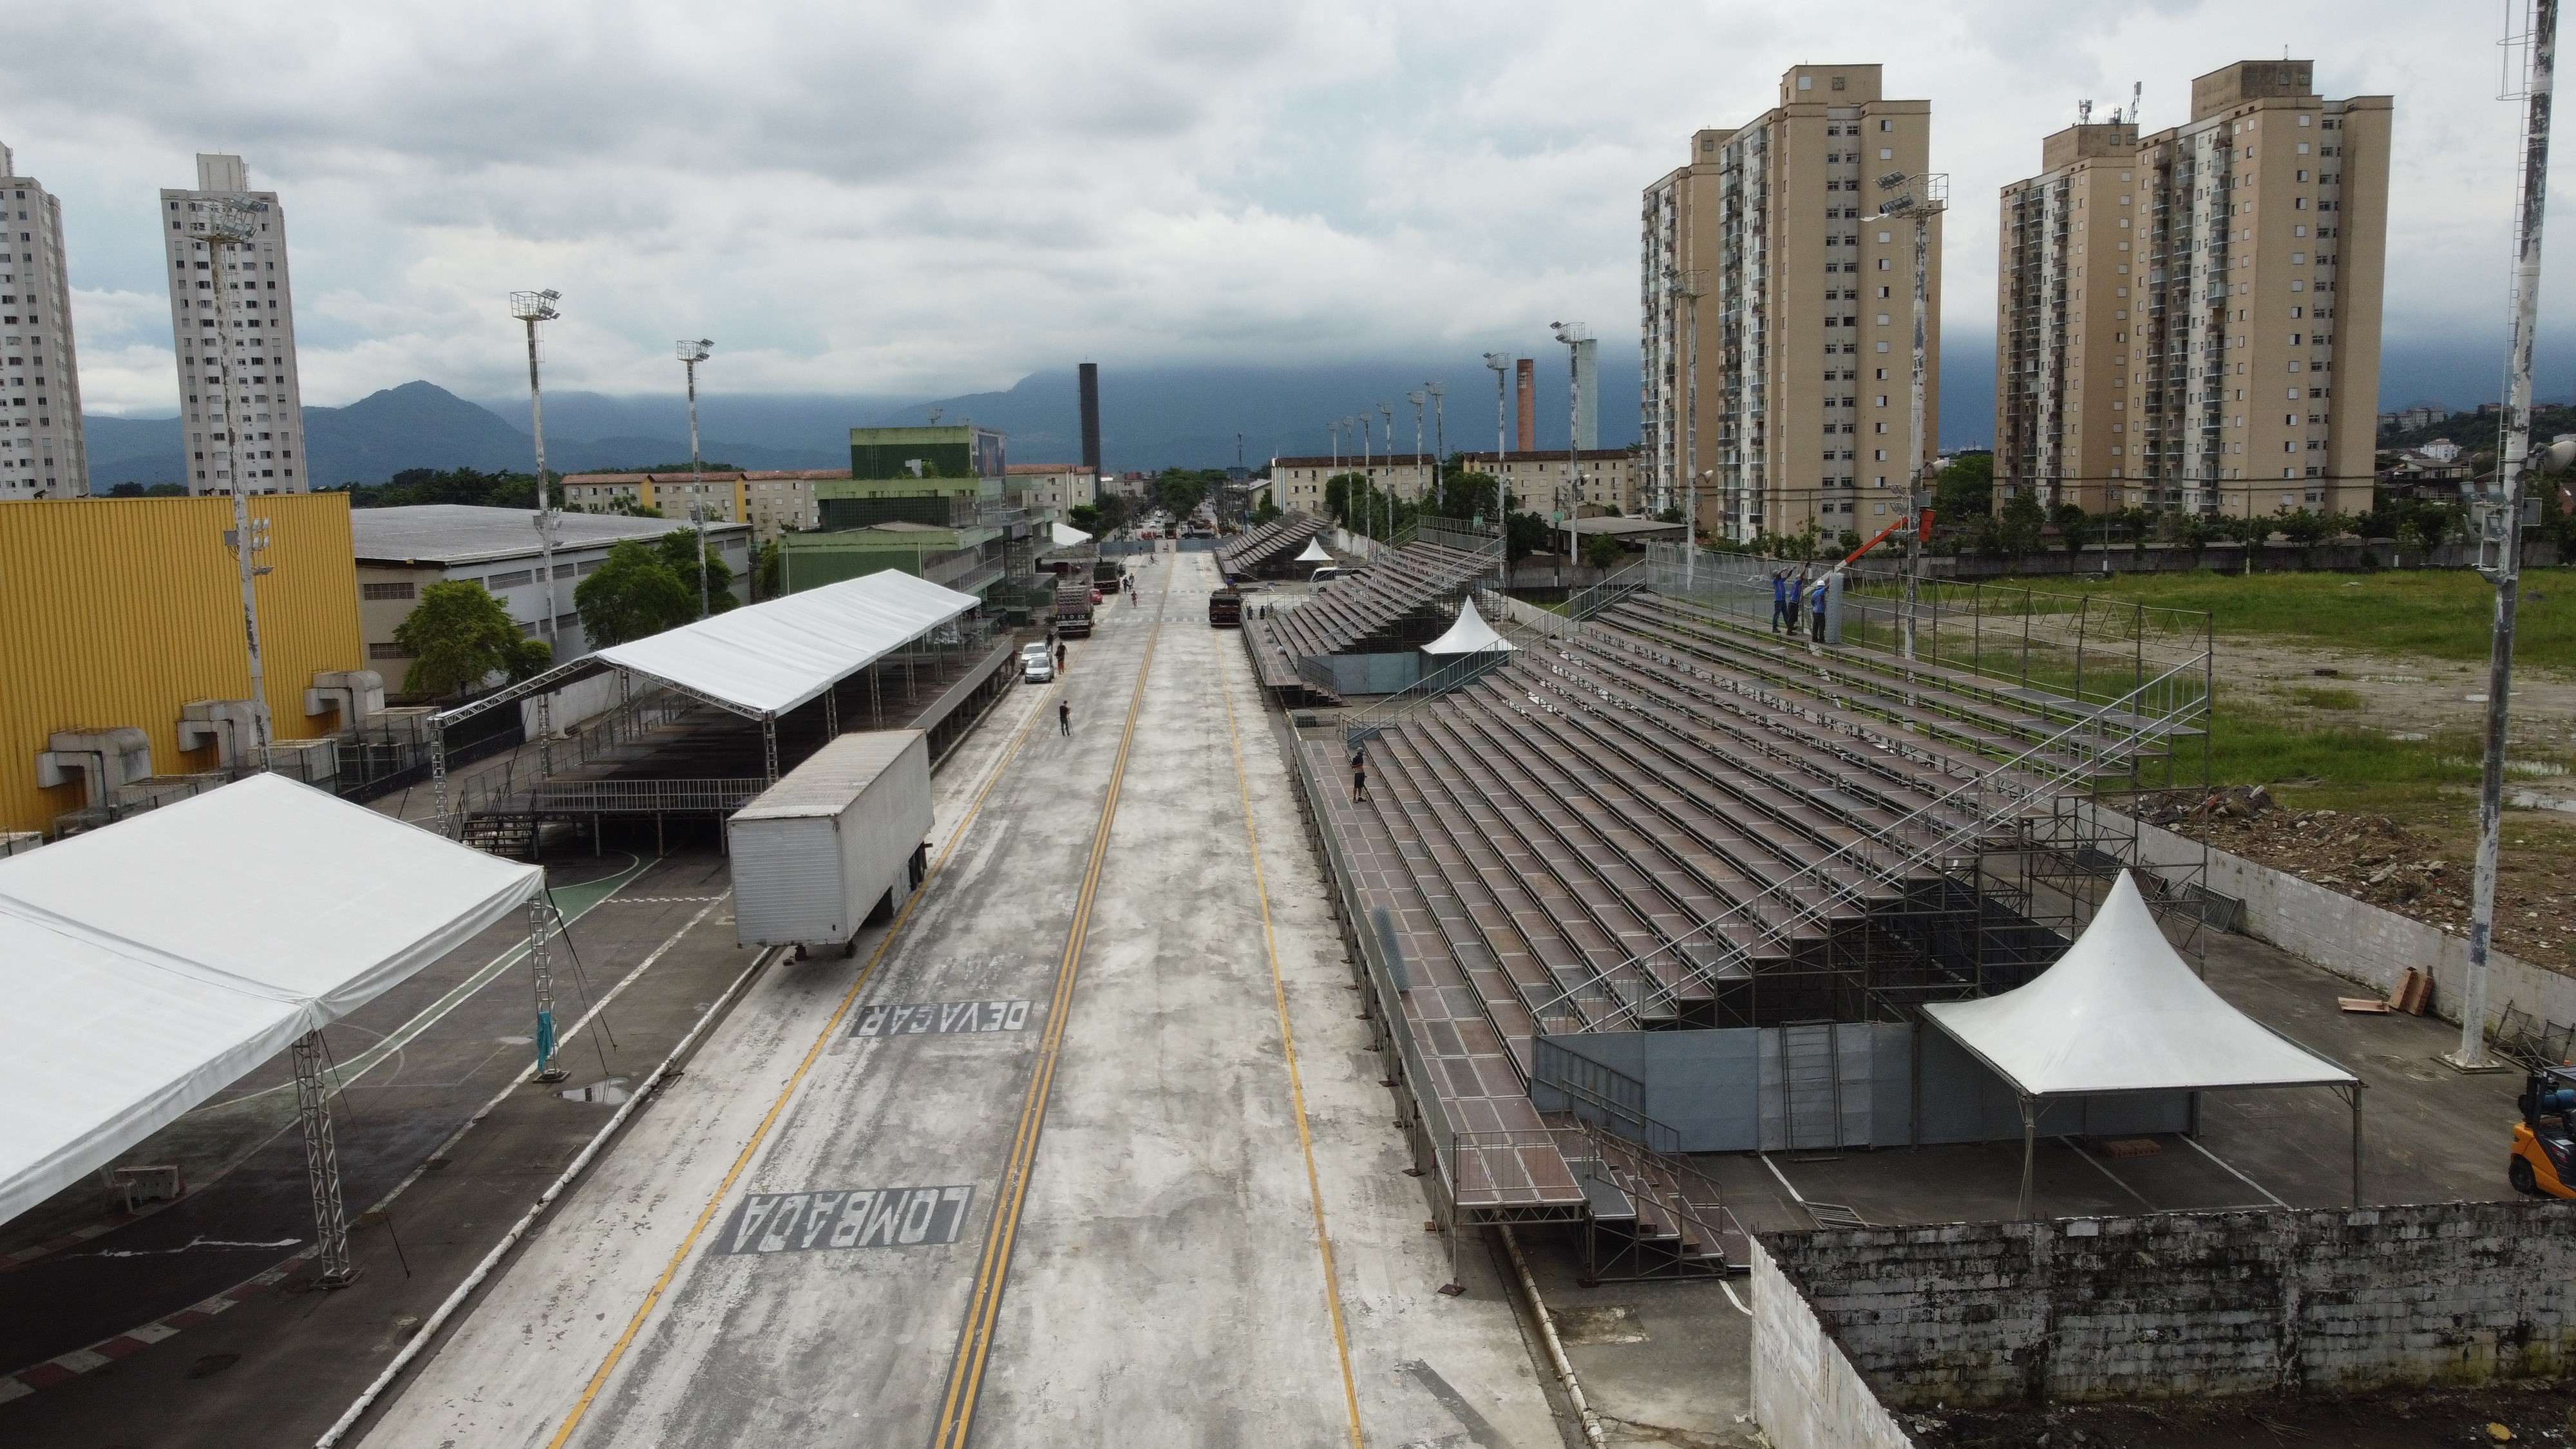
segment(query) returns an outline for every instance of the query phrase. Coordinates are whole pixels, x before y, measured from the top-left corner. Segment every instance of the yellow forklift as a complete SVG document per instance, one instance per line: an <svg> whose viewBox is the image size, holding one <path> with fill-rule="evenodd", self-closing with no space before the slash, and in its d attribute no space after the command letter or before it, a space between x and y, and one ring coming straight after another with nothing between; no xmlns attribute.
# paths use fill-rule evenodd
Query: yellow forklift
<svg viewBox="0 0 2576 1449"><path fill-rule="evenodd" d="M2513 1130L2508 1176L2513 1187L2521 1193L2576 1199L2576 1120L2576 1065L2542 1066L2528 1074L2524 1093L2516 1100L2523 1116Z"/></svg>

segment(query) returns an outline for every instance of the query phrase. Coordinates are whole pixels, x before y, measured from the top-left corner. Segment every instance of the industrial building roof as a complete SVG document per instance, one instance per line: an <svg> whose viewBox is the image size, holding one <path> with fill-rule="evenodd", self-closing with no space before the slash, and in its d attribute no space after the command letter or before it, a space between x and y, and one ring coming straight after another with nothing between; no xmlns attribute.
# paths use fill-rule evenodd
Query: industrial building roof
<svg viewBox="0 0 2576 1449"><path fill-rule="evenodd" d="M444 565L533 556L540 551L533 510L479 506L434 504L351 510L350 519L356 558L362 563ZM632 539L649 540L690 525L684 520L566 512L561 515L555 546L559 549L606 545ZM710 522L710 532L747 531L748 524Z"/></svg>

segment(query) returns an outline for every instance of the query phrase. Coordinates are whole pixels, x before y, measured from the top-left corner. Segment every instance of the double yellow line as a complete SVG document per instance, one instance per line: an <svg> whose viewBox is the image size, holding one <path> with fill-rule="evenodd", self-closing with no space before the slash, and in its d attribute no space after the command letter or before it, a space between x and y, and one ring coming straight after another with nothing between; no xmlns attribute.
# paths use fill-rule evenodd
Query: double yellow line
<svg viewBox="0 0 2576 1449"><path fill-rule="evenodd" d="M911 914L965 836L983 804L1045 713L1042 698L991 772L933 862L921 886L907 898L879 944L727 1172L549 1443L547 1449L562 1449L575 1433L697 1242L717 1216L732 1189L861 992L891 948Z"/></svg>
<svg viewBox="0 0 2576 1449"><path fill-rule="evenodd" d="M962 1449L968 1441L982 1381L994 1338L1003 1289L1071 1006L1074 987L1148 679L1170 591L1168 580L1146 644L1060 966L1041 1042L998 1191L995 1209L979 1261L967 1315L956 1348L933 1445L935 1449Z"/></svg>

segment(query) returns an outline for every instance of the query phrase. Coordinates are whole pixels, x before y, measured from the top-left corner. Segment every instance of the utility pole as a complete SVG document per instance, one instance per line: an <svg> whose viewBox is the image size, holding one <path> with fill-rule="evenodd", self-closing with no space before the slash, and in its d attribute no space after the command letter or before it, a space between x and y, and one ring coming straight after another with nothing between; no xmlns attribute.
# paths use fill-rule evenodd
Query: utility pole
<svg viewBox="0 0 2576 1449"><path fill-rule="evenodd" d="M272 769L272 725L265 691L263 655L256 600L256 578L270 570L256 563L257 555L268 547L269 521L250 519L237 423L240 408L234 395L233 340L230 334L229 288L240 284L224 282L230 248L250 249L255 229L251 207L243 198L227 196L218 203L207 224L206 244L214 264L219 387L224 431L220 433L235 521L228 540L236 555L244 621L253 753L262 772Z"/></svg>
<svg viewBox="0 0 2576 1449"><path fill-rule="evenodd" d="M2524 498L2530 479L2530 413L2553 88L2557 0L2533 0L2528 33L2507 40L2525 47L2523 160L2514 275L2509 389L2495 491L2480 509L2480 568L2496 587L2467 979L2459 1047L2443 1060L2461 1071L2495 1070L2484 1036L2498 863Z"/></svg>
<svg viewBox="0 0 2576 1449"><path fill-rule="evenodd" d="M1443 411L1444 384L1439 381L1428 381L1423 389L1431 398L1433 413L1433 445L1430 478L1433 497L1441 497L1444 508L1446 503L1442 485L1445 454L1445 422Z"/></svg>
<svg viewBox="0 0 2576 1449"><path fill-rule="evenodd" d="M692 517L697 526L698 570L701 598L701 620L711 613L706 533L706 510L703 492L703 470L695 379L695 367L710 356L711 339L681 340L676 345L676 353L686 369L692 466Z"/></svg>
<svg viewBox="0 0 2576 1449"><path fill-rule="evenodd" d="M539 365L539 323L561 315L555 305L561 294L553 289L510 293L511 314L525 325L530 381L536 479L537 511L534 518L540 541L541 576L545 590L546 616L539 629L551 647L557 644L555 621L558 611L553 564L553 548L561 516L551 503L546 461Z"/></svg>
<svg viewBox="0 0 2576 1449"><path fill-rule="evenodd" d="M1566 486L1572 487L1579 502L1582 487L1580 458L1584 344L1591 341L1588 326L1557 322L1549 324L1557 341L1569 346L1569 438ZM1578 510L1565 506L1561 489L1559 515L1567 525L1566 553L1570 557L1574 556L1572 514Z"/></svg>
<svg viewBox="0 0 2576 1449"><path fill-rule="evenodd" d="M1389 465L1391 470L1392 447L1394 439L1394 410L1391 403L1381 402L1376 406L1384 420L1384 425L1388 438L1389 453L1385 455L1390 461ZM1386 507L1387 513L1387 529L1383 537L1391 540L1395 529L1394 521L1395 499L1392 486L1387 491Z"/></svg>
<svg viewBox="0 0 2576 1449"><path fill-rule="evenodd" d="M1912 293L1913 326L1903 602L1900 617L1900 655L1909 662L1916 658L1916 628L1922 560L1923 515L1930 502L1932 465L1927 453L1926 386L1927 362L1929 233L1932 220L1946 208L1948 175L1936 173L1915 177L1897 171L1877 178L1880 190L1900 193L1883 205L1877 219L1911 218L1914 228Z"/></svg>
<svg viewBox="0 0 2576 1449"><path fill-rule="evenodd" d="M1702 269L1669 273L1672 287L1688 303L1689 327L1689 353L1686 367L1685 418L1683 426L1683 472L1686 489L1691 495L1689 510L1684 519L1686 548L1695 548L1696 524L1696 481L1698 474L1696 456L1698 330L1697 325L1697 305L1706 288L1707 273ZM1668 484L1660 507L1670 508L1673 504Z"/></svg>
<svg viewBox="0 0 2576 1449"><path fill-rule="evenodd" d="M1508 542L1508 495L1504 479L1509 423L1509 385L1512 360L1506 353L1483 353L1483 361L1497 376L1497 450L1495 459L1496 505L1496 526L1503 543L1501 577L1503 589L1508 590L1510 577Z"/></svg>

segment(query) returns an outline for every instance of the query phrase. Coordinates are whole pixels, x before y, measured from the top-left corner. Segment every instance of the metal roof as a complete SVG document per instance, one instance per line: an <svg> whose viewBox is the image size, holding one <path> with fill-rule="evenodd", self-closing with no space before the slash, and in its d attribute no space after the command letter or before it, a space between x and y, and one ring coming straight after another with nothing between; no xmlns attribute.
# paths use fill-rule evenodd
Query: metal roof
<svg viewBox="0 0 2576 1449"><path fill-rule="evenodd" d="M483 562L536 555L540 550L533 510L465 505L416 505L350 510L355 556L360 563L434 565ZM558 550L608 545L627 540L649 540L692 525L685 520L564 512L560 517L556 546ZM709 532L748 531L748 524L709 522Z"/></svg>

